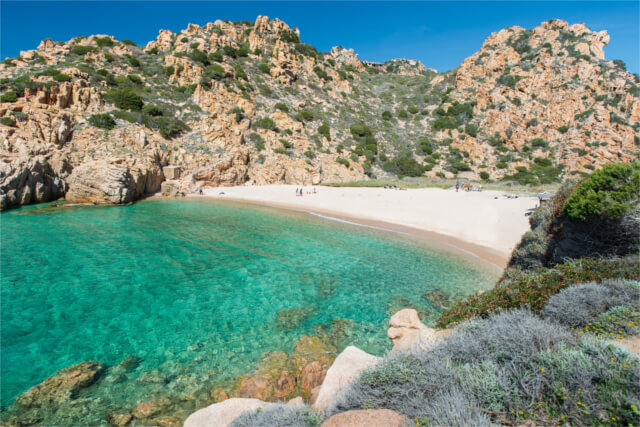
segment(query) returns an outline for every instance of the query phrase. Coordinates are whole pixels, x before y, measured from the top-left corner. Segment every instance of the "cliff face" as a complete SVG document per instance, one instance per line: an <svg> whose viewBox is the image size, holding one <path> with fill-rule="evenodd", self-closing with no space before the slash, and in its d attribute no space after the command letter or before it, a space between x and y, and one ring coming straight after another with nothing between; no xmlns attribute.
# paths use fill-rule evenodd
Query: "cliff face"
<svg viewBox="0 0 640 427"><path fill-rule="evenodd" d="M620 63L605 61L603 49L609 38L606 32L593 33L581 24L570 26L562 21L549 21L531 31L513 26L490 36L479 51L450 72L439 74L415 60L392 60L384 64L363 63L353 51L338 47L325 54L300 41L300 33L279 20L260 16L253 22L216 21L203 26L191 25L179 34L162 29L155 40L142 47L104 35L75 38L67 42L43 41L36 49L4 61L0 66L2 96L0 106L2 149L0 156L0 195L2 208L54 199L66 194L72 199L98 202L134 200L161 187L163 165L176 164L182 168L182 187L236 185L244 182L314 184L403 175L457 176L513 179L534 184L554 180L568 173L583 173L608 161L631 161L637 153L637 128L640 117L637 82ZM106 168L104 173L86 173L96 167Z"/></svg>

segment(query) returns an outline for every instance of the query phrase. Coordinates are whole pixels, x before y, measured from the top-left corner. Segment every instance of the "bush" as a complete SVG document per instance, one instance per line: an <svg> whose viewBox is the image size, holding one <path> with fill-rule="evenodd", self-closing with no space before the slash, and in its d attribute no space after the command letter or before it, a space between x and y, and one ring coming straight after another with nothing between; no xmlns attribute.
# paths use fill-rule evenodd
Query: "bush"
<svg viewBox="0 0 640 427"><path fill-rule="evenodd" d="M181 121L172 117L156 116L158 117L143 115L142 120L144 125L150 129L158 131L164 138L171 138L178 135L184 131L188 130L188 127Z"/></svg>
<svg viewBox="0 0 640 427"><path fill-rule="evenodd" d="M163 111L157 106L153 104L147 104L143 106L142 111L143 114L155 117L163 115Z"/></svg>
<svg viewBox="0 0 640 427"><path fill-rule="evenodd" d="M347 159L339 157L337 159L336 157L336 162L341 164L345 166L345 167L349 167L350 166L350 162Z"/></svg>
<svg viewBox="0 0 640 427"><path fill-rule="evenodd" d="M440 117L432 123L432 129L436 131L447 129L456 129L461 123L454 117L446 116L444 117Z"/></svg>
<svg viewBox="0 0 640 427"><path fill-rule="evenodd" d="M234 68L235 76L237 79L241 79L247 81L248 81L248 77L242 68L239 64L234 64Z"/></svg>
<svg viewBox="0 0 640 427"><path fill-rule="evenodd" d="M489 180L490 178L490 177L489 173L485 171L481 171L479 175L482 180Z"/></svg>
<svg viewBox="0 0 640 427"><path fill-rule="evenodd" d="M640 194L640 163L619 163L617 164L607 164L601 169L595 171L578 185L574 190L563 206L563 213L571 220L575 222L582 222L600 217L615 218L620 218L636 204Z"/></svg>
<svg viewBox="0 0 640 427"><path fill-rule="evenodd" d="M110 37L106 36L104 37L97 37L94 39L98 47L102 48L105 47L111 47L115 45L116 44Z"/></svg>
<svg viewBox="0 0 640 427"><path fill-rule="evenodd" d="M53 76L54 81L61 82L67 82L72 80L72 77L66 74L60 73L57 74Z"/></svg>
<svg viewBox="0 0 640 427"><path fill-rule="evenodd" d="M12 91L8 91L0 95L0 102L16 102L17 100L17 94Z"/></svg>
<svg viewBox="0 0 640 427"><path fill-rule="evenodd" d="M1 117L0 119L0 123L6 126L15 127L16 127L16 123L14 119L9 117Z"/></svg>
<svg viewBox="0 0 640 427"><path fill-rule="evenodd" d="M144 103L142 98L134 92L128 89L123 89L119 90L108 91L104 98L109 102L113 103L117 108L125 110L136 111L140 111L142 108Z"/></svg>
<svg viewBox="0 0 640 427"><path fill-rule="evenodd" d="M393 117L391 112L387 110L386 110L382 112L382 116L381 114L383 120L391 120L392 118Z"/></svg>
<svg viewBox="0 0 640 427"><path fill-rule="evenodd" d="M252 126L254 128L261 128L276 131L278 130L276 124L271 118L265 117L255 121Z"/></svg>
<svg viewBox="0 0 640 427"><path fill-rule="evenodd" d="M112 117L108 114L94 114L89 117L88 121L92 126L108 130L113 129L116 125L116 123Z"/></svg>
<svg viewBox="0 0 640 427"><path fill-rule="evenodd" d="M154 47L150 49L145 52L150 55L154 55L158 54L159 51L157 47Z"/></svg>
<svg viewBox="0 0 640 427"><path fill-rule="evenodd" d="M219 62L223 62L224 58L223 54L221 52L217 51L209 54L208 57L211 61Z"/></svg>
<svg viewBox="0 0 640 427"><path fill-rule="evenodd" d="M320 79L325 80L332 80L332 79L327 73L327 72L320 67L319 66L315 66L313 70L314 72Z"/></svg>
<svg viewBox="0 0 640 427"><path fill-rule="evenodd" d="M294 116L294 120L295 119L302 122L312 121L314 120L314 116L312 112L308 110L301 110Z"/></svg>
<svg viewBox="0 0 640 427"><path fill-rule="evenodd" d="M138 75L131 74L127 75L127 77L132 83L140 85L143 84L142 80Z"/></svg>
<svg viewBox="0 0 640 427"><path fill-rule="evenodd" d="M75 54L83 56L87 53L96 51L96 48L92 46L76 45L72 47L72 52Z"/></svg>
<svg viewBox="0 0 640 427"><path fill-rule="evenodd" d="M286 30L282 32L279 39L285 42L295 43L299 43L300 40L298 35L297 35L294 31Z"/></svg>
<svg viewBox="0 0 640 427"><path fill-rule="evenodd" d="M222 50L225 55L230 57L232 58L236 58L237 56L237 50L231 46L227 45L228 46L224 46Z"/></svg>
<svg viewBox="0 0 640 427"><path fill-rule="evenodd" d="M288 113L289 112L289 108L285 103L279 102L275 104L275 109Z"/></svg>
<svg viewBox="0 0 640 427"><path fill-rule="evenodd" d="M230 424L230 427L265 427L269 426L290 427L319 427L323 420L319 414L313 411L306 405L299 407L289 407L279 403L278 405L269 407L265 409L260 409L243 413Z"/></svg>
<svg viewBox="0 0 640 427"><path fill-rule="evenodd" d="M466 299L455 304L455 306L441 313L437 321L438 327L446 327L451 324L475 317L487 317L497 312L516 308L527 307L534 311L539 311L544 307L549 298L570 285L592 281L599 282L605 279L619 278L636 280L640 280L640 261L636 257L610 259L584 258L577 260L572 260L535 273L517 271L514 277L503 278L496 287L480 295L471 296Z"/></svg>
<svg viewBox="0 0 640 427"><path fill-rule="evenodd" d="M327 122L323 122L318 128L318 134L322 135L323 136L329 141L331 141L330 127L328 123Z"/></svg>
<svg viewBox="0 0 640 427"><path fill-rule="evenodd" d="M564 134L568 132L569 128L568 126L561 126L556 129L562 134Z"/></svg>
<svg viewBox="0 0 640 427"><path fill-rule="evenodd" d="M399 156L387 161L383 163L382 168L386 171L397 175L400 177L408 176L413 177L421 176L424 172L423 166L418 163L413 157L405 156Z"/></svg>
<svg viewBox="0 0 640 427"><path fill-rule="evenodd" d="M213 65L208 65L205 69L204 76L219 81L223 79L225 77L226 73L223 67L217 64L211 64Z"/></svg>
<svg viewBox="0 0 640 427"><path fill-rule="evenodd" d="M121 41L122 44L130 46L136 46L136 43L128 39L125 39Z"/></svg>
<svg viewBox="0 0 640 427"><path fill-rule="evenodd" d="M195 62L198 62L203 64L204 65L208 65L209 63L209 58L207 54L200 50L194 47L188 55L189 58Z"/></svg>
<svg viewBox="0 0 640 427"><path fill-rule="evenodd" d="M260 63L258 66L259 71L260 71L265 74L269 74L270 72L270 67L268 64L264 63Z"/></svg>
<svg viewBox="0 0 640 427"><path fill-rule="evenodd" d="M467 124L465 127L465 133L473 137L476 137L478 133L479 129L478 126L471 124Z"/></svg>
<svg viewBox="0 0 640 427"><path fill-rule="evenodd" d="M398 117L403 119L407 119L409 116L407 111L403 109L402 109L398 111Z"/></svg>
<svg viewBox="0 0 640 427"><path fill-rule="evenodd" d="M640 307L640 287L638 282L628 282L621 280L610 280L603 280L601 285L592 282L569 287L552 296L542 310L543 315L567 327L574 328L582 328L599 319L602 314L617 306L633 306Z"/></svg>
<svg viewBox="0 0 640 427"><path fill-rule="evenodd" d="M264 150L265 146L265 142L263 138L258 134L257 133L253 133L249 136L250 142L251 140L254 144L258 152Z"/></svg>

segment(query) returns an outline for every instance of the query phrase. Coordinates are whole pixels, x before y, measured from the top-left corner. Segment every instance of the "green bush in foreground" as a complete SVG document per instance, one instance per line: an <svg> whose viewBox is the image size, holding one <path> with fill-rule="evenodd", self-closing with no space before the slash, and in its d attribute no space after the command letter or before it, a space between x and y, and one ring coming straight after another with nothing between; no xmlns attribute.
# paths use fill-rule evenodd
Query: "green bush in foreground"
<svg viewBox="0 0 640 427"><path fill-rule="evenodd" d="M524 272L517 272L515 277L503 278L496 287L480 295L474 295L456 303L453 307L441 313L437 321L437 326L443 328L462 321L476 317L485 318L500 311L523 307L527 307L536 312L541 310L551 296L555 295L562 289L574 284L588 282L601 282L602 280L619 278L624 279L640 280L640 260L636 255L625 258L615 259L584 258L570 261L536 273Z"/></svg>
<svg viewBox="0 0 640 427"><path fill-rule="evenodd" d="M595 171L577 186L564 204L563 212L571 221L580 222L596 217L619 218L631 209L640 196L640 163L620 163L618 164L607 164L601 169Z"/></svg>
<svg viewBox="0 0 640 427"><path fill-rule="evenodd" d="M108 114L96 114L89 117L88 121L92 126L108 130L113 129L116 125L115 120Z"/></svg>
<svg viewBox="0 0 640 427"><path fill-rule="evenodd" d="M117 108L125 110L138 111L142 109L144 103L142 98L134 92L128 89L124 89L120 90L115 90L107 92L105 99L108 101L113 103Z"/></svg>

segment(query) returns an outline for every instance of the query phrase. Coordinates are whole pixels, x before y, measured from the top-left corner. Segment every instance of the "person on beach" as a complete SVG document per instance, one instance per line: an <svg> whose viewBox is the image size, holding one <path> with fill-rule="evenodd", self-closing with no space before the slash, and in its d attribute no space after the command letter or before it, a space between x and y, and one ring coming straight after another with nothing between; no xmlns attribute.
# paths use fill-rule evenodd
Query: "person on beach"
<svg viewBox="0 0 640 427"><path fill-rule="evenodd" d="M460 185L458 181L456 184L456 192L460 191L459 190Z"/></svg>
<svg viewBox="0 0 640 427"><path fill-rule="evenodd" d="M299 190L300 189L296 188L296 196L300 195L299 194Z"/></svg>
<svg viewBox="0 0 640 427"><path fill-rule="evenodd" d="M199 191L199 195L201 195L202 197L203 193L203 191L200 187Z"/></svg>

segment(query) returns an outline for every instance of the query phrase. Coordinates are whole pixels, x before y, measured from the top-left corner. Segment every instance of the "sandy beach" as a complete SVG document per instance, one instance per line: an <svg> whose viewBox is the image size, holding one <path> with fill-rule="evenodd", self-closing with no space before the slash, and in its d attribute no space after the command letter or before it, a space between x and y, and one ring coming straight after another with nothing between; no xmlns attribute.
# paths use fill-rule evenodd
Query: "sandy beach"
<svg viewBox="0 0 640 427"><path fill-rule="evenodd" d="M266 186L248 186L224 187L204 189L204 196L219 199L239 201L316 213L406 233L413 237L437 244L444 244L478 256L502 268L506 265L512 250L525 232L529 230L529 223L525 213L539 203L536 197L506 198L504 192L495 191L469 192L431 188L399 190L379 188L318 187L304 187L304 196L296 196L296 185L270 185Z"/></svg>

